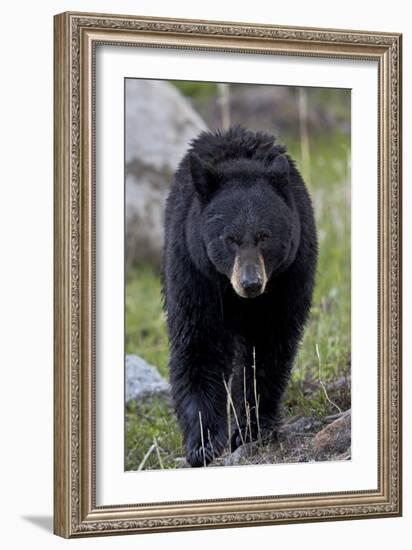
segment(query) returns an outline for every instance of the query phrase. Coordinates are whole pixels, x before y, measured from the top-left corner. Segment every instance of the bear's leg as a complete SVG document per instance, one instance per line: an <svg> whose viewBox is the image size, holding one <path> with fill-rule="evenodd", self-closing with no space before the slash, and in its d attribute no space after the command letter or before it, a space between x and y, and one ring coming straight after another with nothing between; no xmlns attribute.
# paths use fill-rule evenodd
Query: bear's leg
<svg viewBox="0 0 412 550"><path fill-rule="evenodd" d="M224 380L228 380L230 373L228 366L232 363L226 350L215 348L209 341L205 346L200 342L193 341L178 349L172 350L170 362L170 376L174 401L179 423L182 430L188 463L192 466L197 467L206 465L222 453L227 443L226 392Z"/></svg>
<svg viewBox="0 0 412 550"><path fill-rule="evenodd" d="M244 442L260 439L264 440L274 435L277 427L281 399L290 377L290 372L297 346L290 341L288 346L281 347L273 343L273 338L265 340L259 340L248 344L244 359L244 372L240 374L243 378L242 383L242 410L240 423L242 431L242 437L236 429L231 439L232 451Z"/></svg>

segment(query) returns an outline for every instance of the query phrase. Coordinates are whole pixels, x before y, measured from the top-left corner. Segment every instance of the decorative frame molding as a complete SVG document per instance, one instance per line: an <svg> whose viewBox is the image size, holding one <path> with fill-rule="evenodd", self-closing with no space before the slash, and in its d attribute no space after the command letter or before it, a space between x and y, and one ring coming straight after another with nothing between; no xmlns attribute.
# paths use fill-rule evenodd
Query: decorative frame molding
<svg viewBox="0 0 412 550"><path fill-rule="evenodd" d="M259 525L282 523L394 516L401 515L401 42L401 34L342 30L284 27L222 22L181 20L97 14L65 13L54 17L55 118L54 165L55 294L54 441L54 532L64 537ZM95 399L94 362L95 303L94 164L94 52L97 44L108 44L232 52L374 60L378 62L379 137L378 141L379 201L378 205L379 289L378 335L379 347L379 488L374 491L279 497L264 497L117 506L96 506L94 418Z"/></svg>

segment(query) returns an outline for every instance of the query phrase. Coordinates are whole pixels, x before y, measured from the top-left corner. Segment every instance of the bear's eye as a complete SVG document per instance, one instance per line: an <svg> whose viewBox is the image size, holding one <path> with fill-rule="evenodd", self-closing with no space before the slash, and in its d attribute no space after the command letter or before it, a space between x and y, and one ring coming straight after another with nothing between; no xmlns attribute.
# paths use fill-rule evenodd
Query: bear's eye
<svg viewBox="0 0 412 550"><path fill-rule="evenodd" d="M227 236L226 239L226 243L230 245L238 245L240 244L238 239L236 237L232 236Z"/></svg>
<svg viewBox="0 0 412 550"><path fill-rule="evenodd" d="M271 236L267 233L262 231L262 232L257 233L255 238L256 242L257 243L261 243L267 241L270 237Z"/></svg>

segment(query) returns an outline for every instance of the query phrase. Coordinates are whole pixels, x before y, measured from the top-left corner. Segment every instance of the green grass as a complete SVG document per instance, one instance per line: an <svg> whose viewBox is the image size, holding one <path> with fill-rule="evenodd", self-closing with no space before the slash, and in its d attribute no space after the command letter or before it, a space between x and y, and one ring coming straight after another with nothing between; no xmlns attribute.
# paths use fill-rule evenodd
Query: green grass
<svg viewBox="0 0 412 550"><path fill-rule="evenodd" d="M138 469L146 453L154 443L158 449L153 449L144 465L144 469L175 468L179 465L179 458L185 455L182 447L181 436L175 419L171 412L170 404L162 397L154 397L138 405L134 404L129 407L126 413L126 451L125 470Z"/></svg>
<svg viewBox="0 0 412 550"><path fill-rule="evenodd" d="M157 367L162 376L167 377L168 347L168 340L166 330L165 319L162 309L160 280L159 275L151 266L145 266L128 274L126 285L126 354L137 354L144 358L147 362Z"/></svg>
<svg viewBox="0 0 412 550"><path fill-rule="evenodd" d="M348 157L350 153L350 143L347 136L336 135L333 140L323 143L319 141L311 144L310 189L315 209L319 241L319 257L315 288L310 320L307 326L300 352L297 357L293 374L286 399L293 413L322 416L334 412L322 388L312 394L310 401L304 394L304 381L310 378L314 382L326 384L341 377L350 375L350 193ZM290 152L297 160L299 166L300 152L296 147L289 147ZM318 346L320 362L316 350ZM302 169L302 176L307 176Z"/></svg>
<svg viewBox="0 0 412 550"><path fill-rule="evenodd" d="M171 81L172 84L185 96L189 98L202 100L211 98L216 95L217 86L216 83L211 82L181 81Z"/></svg>
<svg viewBox="0 0 412 550"><path fill-rule="evenodd" d="M350 194L348 158L351 145L347 136L336 135L325 143L320 140L310 142L310 177L300 165L300 148L295 144L288 144L288 150L296 160L303 176L311 182L310 190L314 204L319 238L319 258L312 311L284 402L287 415L300 415L321 417L338 412L326 395L323 386L341 377L350 377ZM168 355L166 327L161 305L159 276L152 268L144 267L130 273L126 286L126 352L138 354L150 363L156 366L161 374L166 378ZM147 451L156 439L164 468L174 468L180 464L174 459L183 456L181 436L175 419L168 406L156 399L139 407L127 410L126 469L137 469ZM144 466L148 468L160 468L157 452L152 453ZM308 382L315 388L308 397L306 389Z"/></svg>

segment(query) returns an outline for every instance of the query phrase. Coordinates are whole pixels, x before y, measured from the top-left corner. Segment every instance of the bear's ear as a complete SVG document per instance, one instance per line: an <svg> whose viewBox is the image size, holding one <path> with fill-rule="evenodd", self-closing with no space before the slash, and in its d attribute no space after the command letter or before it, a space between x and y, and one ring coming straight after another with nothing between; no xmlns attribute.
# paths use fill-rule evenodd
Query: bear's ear
<svg viewBox="0 0 412 550"><path fill-rule="evenodd" d="M208 200L216 190L218 185L218 178L214 168L207 162L200 159L200 157L195 153L190 153L189 158L189 167L194 187L201 199Z"/></svg>
<svg viewBox="0 0 412 550"><path fill-rule="evenodd" d="M288 160L285 155L280 154L275 158L270 166L269 165L268 171L270 175L276 183L289 183L289 164Z"/></svg>

